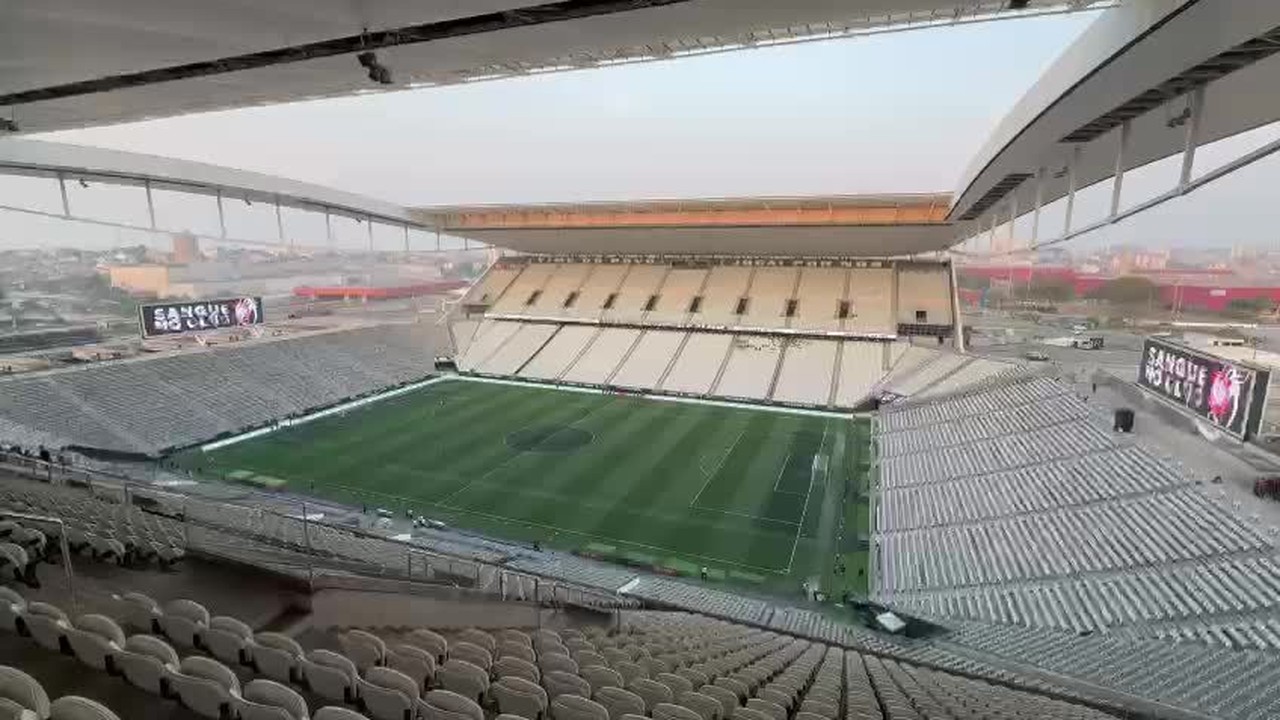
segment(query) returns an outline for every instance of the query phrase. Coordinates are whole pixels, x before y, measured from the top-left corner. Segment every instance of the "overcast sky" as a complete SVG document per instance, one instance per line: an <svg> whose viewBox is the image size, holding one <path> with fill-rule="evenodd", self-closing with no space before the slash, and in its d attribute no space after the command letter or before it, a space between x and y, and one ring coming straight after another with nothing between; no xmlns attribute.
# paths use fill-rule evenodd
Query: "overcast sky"
<svg viewBox="0 0 1280 720"><path fill-rule="evenodd" d="M1095 16L1081 14L768 48L662 62L449 87L255 108L46 135L49 139L200 160L310 181L406 204L503 203L676 197L950 191L989 132L1058 54ZM1098 240L1150 239L1159 242L1277 241L1273 195L1280 164L1265 161L1235 177L1165 206L1141 220L1112 228ZM139 241L141 235L0 211L0 247ZM131 199L102 187L76 193L85 212L116 212ZM47 202L47 191L0 177L4 205L40 196ZM207 210L192 210L191 225L208 227ZM1141 192L1145 181L1138 176L1125 192Z"/></svg>

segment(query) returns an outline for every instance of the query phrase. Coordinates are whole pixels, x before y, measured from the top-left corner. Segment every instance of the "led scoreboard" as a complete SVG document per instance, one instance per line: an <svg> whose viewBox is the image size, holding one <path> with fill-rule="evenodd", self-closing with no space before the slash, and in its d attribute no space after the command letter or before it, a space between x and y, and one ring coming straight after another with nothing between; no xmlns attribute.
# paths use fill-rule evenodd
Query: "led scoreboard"
<svg viewBox="0 0 1280 720"><path fill-rule="evenodd" d="M1267 370L1222 358L1181 345L1154 338L1146 338L1138 375L1138 385L1200 419L1206 420L1235 437L1246 439L1256 434L1266 402L1270 374Z"/></svg>
<svg viewBox="0 0 1280 720"><path fill-rule="evenodd" d="M186 333L259 325L263 323L263 308L261 297L239 297L185 302L147 304L140 306L139 311L143 337L147 338Z"/></svg>

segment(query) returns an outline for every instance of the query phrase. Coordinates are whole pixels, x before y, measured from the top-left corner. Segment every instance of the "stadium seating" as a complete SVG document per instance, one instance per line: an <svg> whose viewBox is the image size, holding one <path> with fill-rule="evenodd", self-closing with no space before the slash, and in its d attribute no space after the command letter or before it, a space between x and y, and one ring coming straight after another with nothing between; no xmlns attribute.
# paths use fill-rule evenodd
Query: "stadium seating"
<svg viewBox="0 0 1280 720"><path fill-rule="evenodd" d="M190 445L421 378L431 373L426 328L415 325L390 325L223 345L192 352L91 365L87 367L0 380L0 415L8 426L27 428L26 434L54 448L70 445L153 455L166 449ZM21 442L22 434L5 435L6 441Z"/></svg>
<svg viewBox="0 0 1280 720"><path fill-rule="evenodd" d="M1022 375L933 400L918 400L890 406L881 413L878 434L881 474L873 542L876 597L900 610L964 628L954 641L978 650L1115 686L1145 697L1170 698L1205 711L1246 718L1261 706L1251 695L1261 680L1233 679L1224 686L1187 682L1200 671L1221 678L1210 657L1237 671L1268 675L1271 668L1249 669L1253 652L1272 651L1280 637L1280 570L1272 541L1167 463L1127 437L1109 434L1098 415L1061 382Z"/></svg>
<svg viewBox="0 0 1280 720"><path fill-rule="evenodd" d="M949 333L952 322L950 272L946 265L911 263L840 267L833 263L731 265L700 259L675 264L628 262L539 262L504 259L471 289L455 322L466 342L458 342L460 370L491 376L517 376L539 381L611 386L653 392L821 407L858 408L879 390L902 396L942 396L1009 373L1016 365L896 344L901 324L933 333ZM475 310L487 307L484 323L475 327ZM899 368L893 367L906 350L912 356ZM930 298L906 297L923 292Z"/></svg>
<svg viewBox="0 0 1280 720"><path fill-rule="evenodd" d="M399 629L376 635L355 629L342 634L342 652L312 646L284 678L268 679L254 649L230 665L194 649L180 660L171 638L137 634L126 639L110 617L91 616L111 637L92 658L77 655L91 673L123 668L123 679L165 703L169 696L204 718L308 718L308 697L333 704L311 716L317 719L357 717L392 720L408 717L483 719L483 710L536 720L549 711L552 717L606 719L630 714L638 717L725 720L729 718L838 718L844 704L851 718L894 718L911 707L943 714L978 708L1008 718L1073 718L1106 717L1095 710L1022 690L986 683L894 660L696 615L650 611L622 612L612 633L595 626L528 632L515 629ZM106 709L72 701L49 702L38 682L14 668L0 668L0 697L35 711L39 717L113 718ZM417 679L384 663L390 657L379 653L386 647L449 657L436 674ZM500 663L521 656L534 659L522 662L536 680L483 669L462 658L482 659L496 652ZM58 703L107 713L57 715ZM31 617L28 602L19 628ZM564 668L537 670L535 663Z"/></svg>

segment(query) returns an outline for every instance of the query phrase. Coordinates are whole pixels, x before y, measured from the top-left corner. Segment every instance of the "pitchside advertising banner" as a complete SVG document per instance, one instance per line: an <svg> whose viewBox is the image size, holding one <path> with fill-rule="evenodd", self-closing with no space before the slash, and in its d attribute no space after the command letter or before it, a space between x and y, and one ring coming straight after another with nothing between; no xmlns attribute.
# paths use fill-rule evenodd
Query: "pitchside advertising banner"
<svg viewBox="0 0 1280 720"><path fill-rule="evenodd" d="M142 331L144 338L238 327L244 327L263 324L263 308L261 297L238 297L184 302L150 304L142 305L139 309Z"/></svg>
<svg viewBox="0 0 1280 720"><path fill-rule="evenodd" d="M1200 352L1191 348L1148 337L1145 342L1138 380L1139 385L1171 402L1184 407L1192 414L1239 438L1245 439L1256 433L1265 401L1269 379L1269 372Z"/></svg>

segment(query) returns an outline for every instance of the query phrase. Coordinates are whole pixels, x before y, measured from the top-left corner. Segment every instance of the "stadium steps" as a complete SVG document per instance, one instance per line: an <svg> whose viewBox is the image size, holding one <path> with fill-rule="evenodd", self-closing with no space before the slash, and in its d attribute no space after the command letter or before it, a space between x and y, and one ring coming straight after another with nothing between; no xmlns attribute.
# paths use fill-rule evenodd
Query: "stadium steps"
<svg viewBox="0 0 1280 720"><path fill-rule="evenodd" d="M654 286L654 294L660 297L673 269L673 265L666 265L661 277ZM641 324L648 323L649 316L653 311L645 311L641 317Z"/></svg>
<svg viewBox="0 0 1280 720"><path fill-rule="evenodd" d="M826 405L828 407L833 407L836 403L840 386L841 378L841 372L845 342L838 342L836 352L833 370Z"/></svg>
<svg viewBox="0 0 1280 720"><path fill-rule="evenodd" d="M609 373L602 384L607 387L613 384L613 380L620 371L627 363L629 359L641 342L647 331L642 330L635 335L631 344L614 367ZM670 365L667 366L669 371Z"/></svg>
<svg viewBox="0 0 1280 720"><path fill-rule="evenodd" d="M557 382L574 367L594 344L604 330L604 326L597 326L591 336L582 346L574 356L554 378Z"/></svg>
<svg viewBox="0 0 1280 720"><path fill-rule="evenodd" d="M562 324L556 326L555 330L543 340L532 353L529 354L527 358L516 367L515 371L509 374L513 377L519 376L522 371L537 357L566 326Z"/></svg>
<svg viewBox="0 0 1280 720"><path fill-rule="evenodd" d="M798 268L795 274L795 278L790 292L787 298L784 298L784 305L792 300L796 300L803 275L803 268ZM785 327L792 328L792 323L798 319L797 315L786 319ZM849 275L846 271L845 276ZM772 385L769 387L772 389Z"/></svg>
<svg viewBox="0 0 1280 720"><path fill-rule="evenodd" d="M765 398L771 401L774 399L774 395L786 358L788 350L792 347L792 342L784 340L765 395Z"/></svg>
<svg viewBox="0 0 1280 720"><path fill-rule="evenodd" d="M734 353L735 345L740 336L735 334L729 344L724 355L721 359L715 377L705 393L705 395L718 395L718 389L720 384L723 379L730 360ZM776 377L776 367L775 369L775 379Z"/></svg>
<svg viewBox="0 0 1280 720"><path fill-rule="evenodd" d="M677 360L684 350L689 340L693 336L693 332L684 332L679 344L676 349L672 354L662 374L654 385L652 389L656 390L662 388L668 376L672 371L676 364ZM643 338L643 333L637 340L637 347ZM625 364L625 361L618 366L621 367Z"/></svg>

